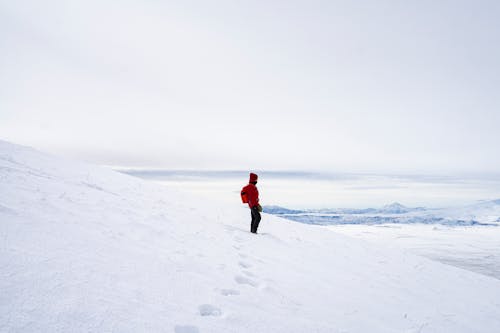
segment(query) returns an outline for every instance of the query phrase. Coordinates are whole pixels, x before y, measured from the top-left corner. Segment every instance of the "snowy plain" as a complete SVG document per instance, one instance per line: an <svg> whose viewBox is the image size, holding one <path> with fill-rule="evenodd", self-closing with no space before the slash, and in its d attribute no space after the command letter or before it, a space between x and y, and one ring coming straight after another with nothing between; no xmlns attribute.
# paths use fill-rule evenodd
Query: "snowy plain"
<svg viewBox="0 0 500 333"><path fill-rule="evenodd" d="M500 227L486 225L482 226L464 226L409 224L357 225L352 224L348 225L333 225L328 227L330 230L373 243L378 246L390 246L397 250L404 250L442 263L451 265L500 279Z"/></svg>
<svg viewBox="0 0 500 333"><path fill-rule="evenodd" d="M227 332L494 332L500 331L500 280L437 262L384 244L358 239L313 226L301 224L264 213L258 235L249 234L249 210L243 206L226 204L195 196L103 168L63 159L0 140L0 332L172 332L176 333Z"/></svg>

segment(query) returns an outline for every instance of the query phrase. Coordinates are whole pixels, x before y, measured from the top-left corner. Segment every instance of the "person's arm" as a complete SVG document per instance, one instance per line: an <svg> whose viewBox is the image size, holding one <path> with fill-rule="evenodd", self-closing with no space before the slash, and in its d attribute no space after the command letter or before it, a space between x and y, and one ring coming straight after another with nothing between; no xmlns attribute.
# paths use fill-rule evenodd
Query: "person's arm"
<svg viewBox="0 0 500 333"><path fill-rule="evenodd" d="M262 212L262 208L260 204L259 195L258 189L256 188L255 187L256 193L256 205L258 209L259 212Z"/></svg>

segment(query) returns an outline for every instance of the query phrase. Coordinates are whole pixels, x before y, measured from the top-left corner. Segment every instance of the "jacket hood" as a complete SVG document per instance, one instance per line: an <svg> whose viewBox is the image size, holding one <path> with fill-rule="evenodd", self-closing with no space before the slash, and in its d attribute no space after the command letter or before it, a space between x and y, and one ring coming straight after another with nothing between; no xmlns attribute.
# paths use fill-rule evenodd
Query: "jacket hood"
<svg viewBox="0 0 500 333"><path fill-rule="evenodd" d="M254 173L250 173L249 182L250 183L259 181L258 180L258 175Z"/></svg>

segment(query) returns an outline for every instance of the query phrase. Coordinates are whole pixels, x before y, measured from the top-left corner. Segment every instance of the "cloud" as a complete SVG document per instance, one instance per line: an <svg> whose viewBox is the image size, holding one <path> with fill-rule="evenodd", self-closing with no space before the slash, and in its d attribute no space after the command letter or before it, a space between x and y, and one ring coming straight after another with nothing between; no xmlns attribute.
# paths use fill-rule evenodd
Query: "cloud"
<svg viewBox="0 0 500 333"><path fill-rule="evenodd" d="M453 171L492 171L500 167L496 144L500 139L496 124L500 122L498 88L500 48L493 42L499 31L497 20L498 6L489 2L479 4L405 4L361 2L286 2L274 1L246 3L221 1L192 3L124 1L32 2L5 2L0 5L0 135L5 139L101 163L170 167L209 168L306 169Z"/></svg>

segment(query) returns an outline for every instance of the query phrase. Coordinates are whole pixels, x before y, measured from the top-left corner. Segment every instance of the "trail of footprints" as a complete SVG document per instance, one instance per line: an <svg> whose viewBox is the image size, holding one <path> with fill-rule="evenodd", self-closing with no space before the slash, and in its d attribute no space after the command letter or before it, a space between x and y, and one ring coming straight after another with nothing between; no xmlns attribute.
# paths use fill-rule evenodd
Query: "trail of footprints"
<svg viewBox="0 0 500 333"><path fill-rule="evenodd" d="M241 274L235 276L234 278L235 282L239 284L248 285L252 287L259 287L260 283L254 279L256 277L249 269L253 266L247 261L248 257L246 254L239 252L238 254L241 259L238 264L242 269ZM235 235L233 239L241 245L245 240L245 239Z"/></svg>
<svg viewBox="0 0 500 333"><path fill-rule="evenodd" d="M262 285L258 282L254 273L250 271L252 264L248 260L248 256L240 251L245 240L245 239L236 235L232 239L239 244L237 244L232 247L238 251L238 255L240 258L238 265L241 269L241 273L234 276L234 281L239 285L245 285L250 287L257 288ZM219 317L223 315L222 309L210 304L201 304L198 308L199 315L203 317L210 316L215 317ZM198 327L189 325L185 326L177 325L174 329L174 333L200 333ZM240 291L235 289L215 289L221 296L236 296L240 295ZM234 229L230 231L234 233Z"/></svg>

